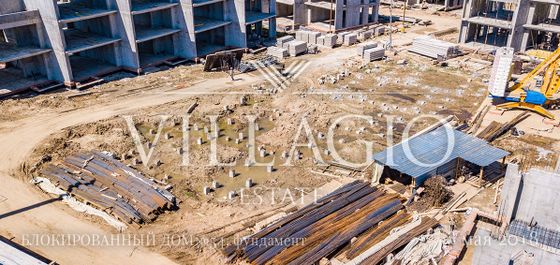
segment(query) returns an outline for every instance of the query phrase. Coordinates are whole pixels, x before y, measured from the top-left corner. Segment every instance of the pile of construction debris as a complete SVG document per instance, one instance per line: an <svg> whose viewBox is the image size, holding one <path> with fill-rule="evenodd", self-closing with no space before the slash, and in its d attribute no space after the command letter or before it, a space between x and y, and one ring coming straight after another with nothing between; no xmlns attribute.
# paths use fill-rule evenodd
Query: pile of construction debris
<svg viewBox="0 0 560 265"><path fill-rule="evenodd" d="M395 250L403 246L415 237L421 235L438 223L432 218L418 219L410 223L410 217L404 210L400 199L397 194L388 194L361 181L355 181L340 188L311 204L293 213L252 235L246 238L237 245L230 245L224 251L229 260L245 259L254 264L313 264L326 257L334 257L347 260L353 264L376 264L369 261L380 261ZM374 253L368 254L370 249L378 246L377 242L384 243L383 247ZM391 234L391 240L386 239L394 229L403 226L400 233ZM349 250L344 254L339 251L350 244ZM357 238L351 245L352 239Z"/></svg>
<svg viewBox="0 0 560 265"><path fill-rule="evenodd" d="M130 167L123 164L115 159L109 153L93 152L73 154L57 165L49 165L40 173L59 188L86 202L115 216L120 220L127 223L141 223L153 221L162 211L174 209L176 205L175 197L167 190L158 186L155 182L149 179Z"/></svg>

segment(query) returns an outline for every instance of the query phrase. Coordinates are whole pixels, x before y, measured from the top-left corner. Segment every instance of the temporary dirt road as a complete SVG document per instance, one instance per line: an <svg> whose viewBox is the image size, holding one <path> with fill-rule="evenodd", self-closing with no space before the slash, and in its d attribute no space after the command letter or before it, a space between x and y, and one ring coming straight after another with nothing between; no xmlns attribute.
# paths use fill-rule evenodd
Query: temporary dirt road
<svg viewBox="0 0 560 265"><path fill-rule="evenodd" d="M78 218L69 213L70 209L60 206L58 202L40 205L48 198L32 185L13 177L37 145L48 136L62 129L75 125L93 122L147 107L160 105L165 103L235 87L242 87L246 89L249 85L264 80L259 76L244 74L236 77L237 81L233 82L228 78L224 78L208 80L190 87L178 90L155 90L116 100L106 104L89 106L85 108L56 113L46 113L21 120L10 122L0 122L0 176L1 180L0 191L0 234L14 237L14 240L21 242L25 235L41 235L71 234L108 236L113 232L104 230L92 223ZM63 247L33 245L32 249L61 264L174 264L171 260L141 247L128 246L124 247L101 247L80 245ZM319 60L313 59L308 69L320 69L330 71L341 66L332 62L341 62L354 55L352 48L340 48L329 53L330 61L321 56Z"/></svg>
<svg viewBox="0 0 560 265"><path fill-rule="evenodd" d="M110 235L111 231L104 231L94 224L80 219L68 213L70 210L55 204L47 204L36 207L32 207L49 199L30 184L12 177L36 146L49 135L69 126L91 122L130 112L145 107L154 106L189 97L196 93L210 92L236 86L245 86L260 80L260 77L244 75L240 81L232 82L227 78L209 80L182 90L174 90L172 94L164 91L141 94L128 98L117 100L104 105L98 105L63 113L47 113L14 122L0 123L4 129L0 132L0 234L13 237L17 241L25 240L33 237L24 238L24 235L43 234L43 235L54 234ZM76 245L63 247L43 246L33 246L32 249L61 264L174 264L171 260L140 247L129 246L123 247L107 247L85 246ZM47 243L47 238L43 237L43 243Z"/></svg>
<svg viewBox="0 0 560 265"><path fill-rule="evenodd" d="M13 237L17 241L22 241L24 235L43 234L78 234L107 236L112 233L88 221L75 217L67 207L61 207L58 202L42 204L48 198L29 183L13 178L14 174L26 160L36 146L50 135L69 126L93 122L147 107L154 106L199 95L242 86L246 90L250 84L260 82L264 79L259 76L244 74L237 76L238 80L233 82L228 78L213 79L179 90L158 89L117 99L113 102L105 103L65 112L47 113L11 122L0 122L0 234ZM121 247L102 247L78 245L61 247L40 245L30 248L61 264L174 264L171 260L158 254L153 253L144 248L131 246ZM307 71L300 75L304 78L309 78L320 71L324 73L340 69L342 63L355 55L353 47L335 49L319 56L308 57L311 63Z"/></svg>

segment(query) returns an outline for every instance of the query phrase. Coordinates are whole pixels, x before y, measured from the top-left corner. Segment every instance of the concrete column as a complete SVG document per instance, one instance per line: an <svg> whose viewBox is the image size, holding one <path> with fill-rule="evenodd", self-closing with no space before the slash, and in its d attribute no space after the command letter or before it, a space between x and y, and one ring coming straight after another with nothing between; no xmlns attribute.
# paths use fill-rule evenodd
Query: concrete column
<svg viewBox="0 0 560 265"><path fill-rule="evenodd" d="M192 58L197 57L196 43L196 39L194 19L194 12L192 4L192 0L180 0L180 8L183 18L185 22L185 32L180 37L185 39L180 41L185 45L185 49L183 55L187 58Z"/></svg>
<svg viewBox="0 0 560 265"><path fill-rule="evenodd" d="M304 1L306 0L294 0L293 13L293 18L294 26L297 25L305 25L308 23L309 19L308 8L305 6Z"/></svg>
<svg viewBox="0 0 560 265"><path fill-rule="evenodd" d="M131 13L131 5L130 0L115 0L112 6L118 10L118 14L116 20L117 36L121 38L119 46L121 58L120 62L122 67L128 68L130 71L140 72L140 64L138 50L136 40L133 17Z"/></svg>
<svg viewBox="0 0 560 265"><path fill-rule="evenodd" d="M50 74L52 79L59 81L64 82L69 86L73 79L71 67L68 57L65 52L66 48L66 44L63 32L58 22L59 15L58 7L54 1L23 0L28 10L32 10L36 9L40 12L45 32L47 36L47 43L48 47L52 48L53 52L49 54L48 63L49 61L49 66L53 70Z"/></svg>
<svg viewBox="0 0 560 265"><path fill-rule="evenodd" d="M468 38L469 27L469 23L466 21L461 21L461 25L459 35L459 43L466 43Z"/></svg>
<svg viewBox="0 0 560 265"><path fill-rule="evenodd" d="M366 24L370 21L368 21L369 13L369 5L363 5L361 9L361 19L359 23L362 24L360 25Z"/></svg>
<svg viewBox="0 0 560 265"><path fill-rule="evenodd" d="M335 9L334 14L335 14L334 19L334 30L342 29L343 28L347 26L343 24L344 17L344 13L348 13L347 12L343 12L344 8L343 1L338 0L340 1L336 1L335 5Z"/></svg>
<svg viewBox="0 0 560 265"><path fill-rule="evenodd" d="M190 59L196 57L196 47L194 29L194 24L192 0L179 0L179 6L175 8L175 27L182 29L177 35L176 39L175 48L175 54L184 58Z"/></svg>
<svg viewBox="0 0 560 265"><path fill-rule="evenodd" d="M380 4L378 0L374 6L373 5L372 14L372 22L377 23L378 23L379 11Z"/></svg>
<svg viewBox="0 0 560 265"><path fill-rule="evenodd" d="M227 0L224 9L225 19L233 22L225 28L225 42L226 46L247 47L246 27L245 24L246 21L245 16L245 0Z"/></svg>
<svg viewBox="0 0 560 265"><path fill-rule="evenodd" d="M527 48L531 31L530 29L524 29L524 30L521 43L520 50L521 51L523 52L527 50ZM536 8L534 3L531 3L529 7L528 13L527 16L526 23L532 23L534 19L535 11Z"/></svg>
<svg viewBox="0 0 560 265"><path fill-rule="evenodd" d="M347 24L342 27L348 28L346 27L354 27L360 25L360 17L361 0L347 0L346 11L346 23Z"/></svg>
<svg viewBox="0 0 560 265"><path fill-rule="evenodd" d="M269 24L269 38L272 39L276 39L276 17L275 17L268 20ZM276 0L268 0L267 3L267 13L276 14Z"/></svg>
<svg viewBox="0 0 560 265"><path fill-rule="evenodd" d="M519 1L516 9L513 15L512 23L513 27L508 37L507 46L512 48L516 51L520 50L523 37L524 30L523 26L528 20L528 15L529 11L530 1Z"/></svg>

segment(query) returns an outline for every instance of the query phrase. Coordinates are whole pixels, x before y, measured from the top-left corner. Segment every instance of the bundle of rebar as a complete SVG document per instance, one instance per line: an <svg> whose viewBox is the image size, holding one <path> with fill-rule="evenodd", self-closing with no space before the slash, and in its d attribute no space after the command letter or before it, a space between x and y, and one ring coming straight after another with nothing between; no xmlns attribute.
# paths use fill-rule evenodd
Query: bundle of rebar
<svg viewBox="0 0 560 265"><path fill-rule="evenodd" d="M57 165L49 165L41 173L48 178L60 188L84 201L112 214L122 221L129 223L139 223L153 221L161 211L173 209L175 205L175 197L168 191L159 187L152 181L146 178L140 173L116 160L110 156L99 152L88 152L75 154L66 158L63 162Z"/></svg>
<svg viewBox="0 0 560 265"><path fill-rule="evenodd" d="M355 181L340 188L311 204L297 211L247 238L238 245L228 246L224 251L231 262L237 258L243 258L254 264L313 264L322 258L335 253L340 250L342 246L348 245L352 239L367 231L385 219L389 218L403 208L401 201L394 193L390 195L370 186L367 182Z"/></svg>

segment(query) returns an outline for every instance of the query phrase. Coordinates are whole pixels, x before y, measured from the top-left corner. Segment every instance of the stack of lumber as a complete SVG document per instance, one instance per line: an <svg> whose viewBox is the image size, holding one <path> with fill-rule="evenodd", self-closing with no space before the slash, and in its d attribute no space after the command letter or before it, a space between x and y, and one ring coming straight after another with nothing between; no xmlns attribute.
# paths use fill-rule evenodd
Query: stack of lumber
<svg viewBox="0 0 560 265"><path fill-rule="evenodd" d="M175 197L168 191L159 187L152 181L146 178L142 174L107 155L99 152L87 152L71 155L58 165L49 165L41 172L43 176L49 179L55 185L82 200L117 217L121 221L129 223L140 223L152 221L164 210L172 210L175 206Z"/></svg>
<svg viewBox="0 0 560 265"><path fill-rule="evenodd" d="M371 236L371 229L377 229L378 233L388 234L391 228L400 223L400 219L408 219L407 215L398 213L396 217L390 218L403 208L401 201L396 194L388 194L370 186L367 182L355 181L340 188L311 204L293 213L252 235L236 245L230 245L224 251L229 260L233 261L240 258L245 259L253 264L314 264L323 258L337 253L343 247L348 245L352 239L364 233ZM399 221L392 221L390 225L377 225L388 218Z"/></svg>
<svg viewBox="0 0 560 265"><path fill-rule="evenodd" d="M499 137L511 129L519 123L531 115L525 111L517 116L513 119L507 123L503 124L499 123L500 122L493 121L483 130L476 136L487 141L487 142L491 142Z"/></svg>
<svg viewBox="0 0 560 265"><path fill-rule="evenodd" d="M409 51L435 59L441 58L448 59L454 57L459 53L459 49L457 44L452 43L443 41L427 36L422 36L414 39L411 47Z"/></svg>

